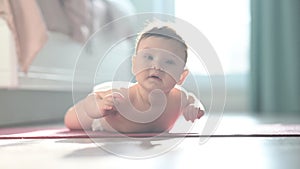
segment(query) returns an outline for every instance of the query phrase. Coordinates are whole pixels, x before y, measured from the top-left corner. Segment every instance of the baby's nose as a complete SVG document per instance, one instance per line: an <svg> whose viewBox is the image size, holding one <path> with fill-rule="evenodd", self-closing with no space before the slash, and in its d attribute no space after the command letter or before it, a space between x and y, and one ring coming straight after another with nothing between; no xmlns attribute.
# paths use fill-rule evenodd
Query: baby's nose
<svg viewBox="0 0 300 169"><path fill-rule="evenodd" d="M150 68L157 70L163 70L163 68L160 62L153 62L152 67Z"/></svg>

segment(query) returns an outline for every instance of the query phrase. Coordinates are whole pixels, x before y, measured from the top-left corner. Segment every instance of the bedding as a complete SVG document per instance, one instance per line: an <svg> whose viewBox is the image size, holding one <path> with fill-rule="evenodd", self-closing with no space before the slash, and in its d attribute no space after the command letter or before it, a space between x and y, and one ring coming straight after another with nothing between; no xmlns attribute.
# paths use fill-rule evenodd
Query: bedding
<svg viewBox="0 0 300 169"><path fill-rule="evenodd" d="M124 0L121 4L114 0L84 0L80 1L60 0L53 0L49 1L41 0L30 0L26 1L12 0L4 0L0 2L0 17L7 22L8 25L13 36L19 63L20 70L26 73L29 71L30 66L35 59L38 53L43 49L47 42L49 37L49 32L58 32L66 35L82 46L91 36L95 32L104 25L120 17L130 15L134 13L134 9L129 0ZM109 39L113 35L120 35L120 32L133 32L135 23L128 23L121 28L112 24L108 37L102 37L104 41ZM60 60L57 57L56 60Z"/></svg>

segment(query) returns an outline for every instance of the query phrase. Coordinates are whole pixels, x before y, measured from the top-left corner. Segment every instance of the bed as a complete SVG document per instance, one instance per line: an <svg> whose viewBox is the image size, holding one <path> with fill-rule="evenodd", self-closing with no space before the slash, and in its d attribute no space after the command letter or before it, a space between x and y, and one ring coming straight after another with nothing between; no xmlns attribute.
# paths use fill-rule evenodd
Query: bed
<svg viewBox="0 0 300 169"><path fill-rule="evenodd" d="M0 6L0 29L4 27L7 33L5 36L7 40L4 44L11 44L4 59L2 56L4 50L1 50L0 75L1 79L5 79L6 81L0 80L0 105L1 109L0 114L0 125L11 125L23 123L30 123L59 120L63 119L65 111L72 104L72 88L74 80L74 72L77 65L78 74L76 84L81 93L89 92L92 88L94 81L86 80L87 77L92 78L97 71L97 79L96 83L103 81L107 81L116 70L116 65L122 63L126 69L124 77L130 77L130 61L125 58L130 55L131 50L134 44L133 40L126 39L119 44L117 48L104 57L98 54L108 49L104 46L109 42L121 38L117 36L119 31L134 31L134 21L130 22L121 29L117 27L112 28L107 32L97 37L91 42L88 41L89 36L110 21L115 19L121 16L134 14L135 10L133 6L129 0L125 0L121 2L114 0L87 0L79 2L93 2L93 9L96 8L93 19L93 28L87 37L81 39L69 30L75 26L70 26L67 20L62 20L62 16L50 16L54 14L66 12L58 10L64 2L68 2L70 6L75 8L78 1L60 0L50 0L52 1L38 0L19 1L17 0L4 0ZM17 32L16 25L12 26L7 21L15 22L9 12L13 9L22 7L24 1L26 5L34 5L23 9L23 11L32 11L37 8L40 17L41 25L45 26L45 34L38 28L44 28L31 24L31 17L27 18L28 29L24 29L25 24L21 21L16 23L23 25L21 31ZM17 35L30 36L29 41L25 40L25 46L29 44L39 44L40 46L32 45L36 48L30 53L29 59L25 62L21 51L17 52ZM104 63L100 69L90 69L95 67L100 61ZM21 10L12 10L19 12L22 17L27 16ZM42 42L38 35L39 29L42 36ZM86 42L89 42L88 47L83 49ZM84 10L73 10L73 12L81 12ZM78 64L79 54L82 59ZM13 8L11 3L16 4ZM21 57L23 61L19 61ZM36 38L35 42L32 41Z"/></svg>

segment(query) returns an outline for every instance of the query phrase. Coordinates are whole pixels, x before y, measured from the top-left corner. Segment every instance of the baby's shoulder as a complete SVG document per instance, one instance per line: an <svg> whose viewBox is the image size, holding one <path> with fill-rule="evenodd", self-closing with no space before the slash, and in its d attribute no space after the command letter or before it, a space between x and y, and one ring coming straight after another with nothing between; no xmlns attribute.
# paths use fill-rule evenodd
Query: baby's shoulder
<svg viewBox="0 0 300 169"><path fill-rule="evenodd" d="M189 93L186 91L187 90L182 87L183 86L176 85L175 86L173 89L173 91L179 94L183 94L186 95Z"/></svg>
<svg viewBox="0 0 300 169"><path fill-rule="evenodd" d="M185 99L188 97L188 93L183 87L176 85L172 90L171 94L173 95L171 96L177 96L178 98Z"/></svg>
<svg viewBox="0 0 300 169"><path fill-rule="evenodd" d="M185 89L183 88L179 86L180 87L174 87L171 91L168 96L168 102L169 100L171 104L178 104L183 105L182 106L187 104L188 99L188 95L186 91L187 90L183 90Z"/></svg>

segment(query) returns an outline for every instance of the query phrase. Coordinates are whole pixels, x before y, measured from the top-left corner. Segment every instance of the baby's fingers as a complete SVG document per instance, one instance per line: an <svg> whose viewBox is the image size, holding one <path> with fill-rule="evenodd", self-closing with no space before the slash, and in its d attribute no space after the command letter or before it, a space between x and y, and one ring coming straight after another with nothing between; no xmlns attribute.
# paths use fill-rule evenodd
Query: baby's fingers
<svg viewBox="0 0 300 169"><path fill-rule="evenodd" d="M124 97L121 93L117 92L114 92L104 97L103 100L104 106L103 104L103 109L108 110L116 110L114 106L120 102L120 100L124 99Z"/></svg>
<svg viewBox="0 0 300 169"><path fill-rule="evenodd" d="M186 121L188 121L192 120L192 108L193 107L189 106L185 108L184 115Z"/></svg>
<svg viewBox="0 0 300 169"><path fill-rule="evenodd" d="M114 99L124 99L125 98L121 93L117 92L114 92L111 94Z"/></svg>
<svg viewBox="0 0 300 169"><path fill-rule="evenodd" d="M100 108L104 110L112 110L114 105L113 101L110 99L105 99L107 100L103 100L102 102L103 103L99 105Z"/></svg>
<svg viewBox="0 0 300 169"><path fill-rule="evenodd" d="M200 118L203 114L203 112L200 112L200 115L199 112L199 108L195 107L191 105L187 106L189 107L186 107L184 114L185 119L188 121L194 122L195 120Z"/></svg>
<svg viewBox="0 0 300 169"><path fill-rule="evenodd" d="M197 115L197 119L199 119L206 113L204 111L199 109Z"/></svg>

